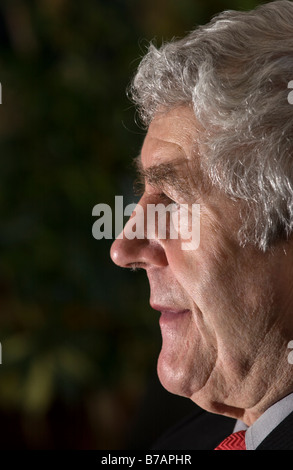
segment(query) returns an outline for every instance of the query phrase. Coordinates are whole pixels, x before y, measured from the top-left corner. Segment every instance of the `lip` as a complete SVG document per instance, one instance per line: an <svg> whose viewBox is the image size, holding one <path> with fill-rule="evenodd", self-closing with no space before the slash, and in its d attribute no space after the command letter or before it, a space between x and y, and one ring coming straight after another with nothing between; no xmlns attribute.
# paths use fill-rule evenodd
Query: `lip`
<svg viewBox="0 0 293 470"><path fill-rule="evenodd" d="M151 307L155 310L160 311L162 315L167 316L173 316L182 315L191 311L188 309L176 308L172 307L164 306L153 304L151 304Z"/></svg>

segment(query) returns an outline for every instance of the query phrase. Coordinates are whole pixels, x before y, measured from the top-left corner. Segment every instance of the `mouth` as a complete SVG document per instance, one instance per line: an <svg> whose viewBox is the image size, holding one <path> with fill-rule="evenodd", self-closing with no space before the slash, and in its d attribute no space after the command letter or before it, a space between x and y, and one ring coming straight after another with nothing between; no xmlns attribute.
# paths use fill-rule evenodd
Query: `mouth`
<svg viewBox="0 0 293 470"><path fill-rule="evenodd" d="M151 307L155 310L161 312L160 323L167 321L168 321L176 320L185 315L191 312L189 309L182 308L178 308L161 305L151 304Z"/></svg>

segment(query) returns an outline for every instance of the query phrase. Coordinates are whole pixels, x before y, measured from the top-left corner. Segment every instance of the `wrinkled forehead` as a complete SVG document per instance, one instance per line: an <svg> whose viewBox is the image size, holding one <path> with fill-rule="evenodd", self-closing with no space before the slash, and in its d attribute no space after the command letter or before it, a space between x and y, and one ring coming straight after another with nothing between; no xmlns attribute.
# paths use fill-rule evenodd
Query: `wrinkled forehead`
<svg viewBox="0 0 293 470"><path fill-rule="evenodd" d="M201 168L200 157L197 143L198 135L200 128L192 110L189 106L183 106L164 113L158 113L150 125L142 147L141 153L136 162L139 175L152 185L158 186L167 183L177 189L180 194L191 200L195 194L206 192L209 188L209 180L207 176L203 174Z"/></svg>
<svg viewBox="0 0 293 470"><path fill-rule="evenodd" d="M192 108L188 106L175 107L172 111L157 113L150 125L141 150L141 159L143 167L147 167L173 160L185 159L189 160L194 159L196 152L196 145L199 126L194 115Z"/></svg>

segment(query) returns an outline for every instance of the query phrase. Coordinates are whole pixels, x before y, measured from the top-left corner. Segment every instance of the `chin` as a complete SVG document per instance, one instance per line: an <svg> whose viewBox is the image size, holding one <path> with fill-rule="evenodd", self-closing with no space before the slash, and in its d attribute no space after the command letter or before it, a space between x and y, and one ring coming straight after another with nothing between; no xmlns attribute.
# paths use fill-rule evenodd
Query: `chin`
<svg viewBox="0 0 293 470"><path fill-rule="evenodd" d="M222 412L218 408L218 404L209 399L209 393L199 384L195 383L194 377L193 375L192 380L187 380L187 376L182 369L178 371L167 365L159 357L157 369L158 378L163 387L169 392L175 395L190 399L192 401L198 406L207 411L218 414Z"/></svg>
<svg viewBox="0 0 293 470"><path fill-rule="evenodd" d="M189 375L185 368L175 366L164 358L164 355L161 353L158 360L157 367L157 372L160 382L165 389L169 392L176 395L188 398L191 398L195 390L194 378L193 376L193 381L189 380Z"/></svg>

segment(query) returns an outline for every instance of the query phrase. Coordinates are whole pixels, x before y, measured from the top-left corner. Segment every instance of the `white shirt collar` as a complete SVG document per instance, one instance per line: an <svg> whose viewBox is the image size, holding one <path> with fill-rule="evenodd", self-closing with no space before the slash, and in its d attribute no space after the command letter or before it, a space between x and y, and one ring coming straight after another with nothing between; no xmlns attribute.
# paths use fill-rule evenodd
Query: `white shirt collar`
<svg viewBox="0 0 293 470"><path fill-rule="evenodd" d="M245 438L246 448L248 450L255 450L266 437L289 415L293 410L293 393L291 393L273 405L269 408L248 428L242 421L238 420L237 421L234 428L234 432L242 430L246 430Z"/></svg>

